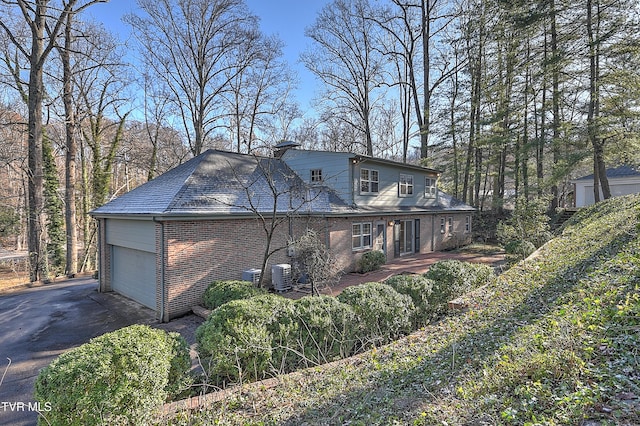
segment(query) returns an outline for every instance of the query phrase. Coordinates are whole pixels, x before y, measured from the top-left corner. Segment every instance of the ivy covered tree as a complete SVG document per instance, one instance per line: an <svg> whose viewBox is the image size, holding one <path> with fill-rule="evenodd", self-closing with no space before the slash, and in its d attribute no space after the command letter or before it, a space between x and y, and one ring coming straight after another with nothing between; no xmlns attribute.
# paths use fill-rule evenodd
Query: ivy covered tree
<svg viewBox="0 0 640 426"><path fill-rule="evenodd" d="M51 273L58 274L64 271L66 261L64 248L66 238L64 224L63 202L59 191L60 187L60 183L58 172L53 153L51 140L45 135L43 142L43 159L44 181L44 207L46 214L46 224L47 236L46 249L47 255L45 261L49 262L47 270Z"/></svg>

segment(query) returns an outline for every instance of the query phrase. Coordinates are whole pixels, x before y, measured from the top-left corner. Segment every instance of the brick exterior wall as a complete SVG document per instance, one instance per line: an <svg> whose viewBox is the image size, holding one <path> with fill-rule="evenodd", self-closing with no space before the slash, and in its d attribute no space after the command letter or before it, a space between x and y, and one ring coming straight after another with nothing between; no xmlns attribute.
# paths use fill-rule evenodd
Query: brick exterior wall
<svg viewBox="0 0 640 426"><path fill-rule="evenodd" d="M332 252L337 259L341 268L346 272L355 271L358 259L370 249L358 250L352 250L352 223L372 222L372 233L375 233L376 223L385 222L386 246L387 259L394 259L394 225L388 225L396 220L407 220L420 219L420 245L419 252L423 253L448 249L462 246L471 242L472 232L465 232L465 216L471 217L473 213L452 213L441 215L436 214L414 215L382 216L335 218L329 219L330 242L329 246ZM453 218L454 232L448 232L447 221L449 217ZM440 232L440 217L445 218L445 233Z"/></svg>
<svg viewBox="0 0 640 426"><path fill-rule="evenodd" d="M435 221L434 232L435 246L434 251L439 251L461 247L472 242L472 228L473 224L471 222L473 214L470 211L469 213L447 214L434 215ZM470 222L470 232L465 232L465 219L468 215ZM448 222L449 218L453 218L453 233L449 229ZM441 220L444 219L445 227L444 232L441 232Z"/></svg>
<svg viewBox="0 0 640 426"><path fill-rule="evenodd" d="M266 246L266 235L260 220L254 219L233 219L228 220L176 221L164 221L164 240L158 239L160 252L164 246L163 256L158 261L164 261L165 320L170 319L190 311L193 306L201 304L202 294L210 283L217 280L241 279L243 270L261 268ZM307 227L321 227L321 223L313 223L306 219L296 218L290 222L286 220L278 226L271 243L271 250L281 248L270 257L265 273L265 284L271 285L271 265L291 262L286 249L291 233L293 238L301 235ZM158 287L158 300L161 295L162 285L160 280Z"/></svg>

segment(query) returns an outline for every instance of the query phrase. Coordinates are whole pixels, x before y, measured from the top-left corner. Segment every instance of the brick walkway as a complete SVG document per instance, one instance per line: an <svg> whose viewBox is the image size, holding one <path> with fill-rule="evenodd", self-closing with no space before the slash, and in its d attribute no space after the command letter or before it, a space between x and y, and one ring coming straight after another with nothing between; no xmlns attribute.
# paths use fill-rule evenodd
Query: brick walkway
<svg viewBox="0 0 640 426"><path fill-rule="evenodd" d="M350 273L343 275L337 286L335 286L320 293L336 296L347 287L368 282L378 282L383 281L392 276L403 273L408 273L421 274L426 272L432 264L442 260L454 259L476 263L482 263L491 265L496 267L504 263L505 259L505 254L488 254L468 252L431 252L427 253L422 253L391 260L380 269L366 274ZM296 299L310 293L309 289L304 287L297 290L293 290L283 294L283 296Z"/></svg>

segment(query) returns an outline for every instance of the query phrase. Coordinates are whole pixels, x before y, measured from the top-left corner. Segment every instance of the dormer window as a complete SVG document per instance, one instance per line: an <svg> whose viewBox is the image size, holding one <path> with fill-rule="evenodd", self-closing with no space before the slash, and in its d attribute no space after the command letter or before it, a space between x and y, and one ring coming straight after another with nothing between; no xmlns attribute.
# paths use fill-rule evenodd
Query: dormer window
<svg viewBox="0 0 640 426"><path fill-rule="evenodd" d="M437 194L437 179L429 177L425 177L425 197L430 198L435 198Z"/></svg>
<svg viewBox="0 0 640 426"><path fill-rule="evenodd" d="M413 196L414 192L414 184L413 175L404 174L400 174L399 187L399 197L406 197Z"/></svg>
<svg viewBox="0 0 640 426"><path fill-rule="evenodd" d="M310 171L311 177L311 182L314 183L318 183L322 182L322 169L313 169Z"/></svg>
<svg viewBox="0 0 640 426"><path fill-rule="evenodd" d="M367 169L360 169L360 194L377 194L379 191L379 174L377 170Z"/></svg>

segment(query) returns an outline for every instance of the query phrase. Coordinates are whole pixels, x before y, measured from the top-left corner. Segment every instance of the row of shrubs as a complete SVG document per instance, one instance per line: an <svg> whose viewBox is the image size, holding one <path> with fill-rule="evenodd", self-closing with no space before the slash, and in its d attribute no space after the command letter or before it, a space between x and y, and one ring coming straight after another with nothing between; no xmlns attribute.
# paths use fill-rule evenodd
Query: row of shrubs
<svg viewBox="0 0 640 426"><path fill-rule="evenodd" d="M307 297L294 301L257 289L250 282L222 281L213 283L205 293L204 302L214 312L196 331L199 351L207 379L211 382L254 380L280 373L333 361L388 342L408 333L437 318L445 312L448 301L486 282L492 275L491 267L455 261L445 261L435 264L425 275L398 275L382 283L370 283L347 288L336 298L327 296ZM41 413L39 424L149 424L164 402L180 396L192 383L189 372L191 366L188 345L180 335L135 324L98 337L61 355L39 373L35 386L35 398L45 407L52 407L50 411Z"/></svg>
<svg viewBox="0 0 640 426"><path fill-rule="evenodd" d="M251 282L214 282L205 295L214 310L208 319L196 331L199 353L204 362L208 381L219 385L226 382L251 381L343 358L375 346L383 345L440 317L447 311L447 302L487 282L493 275L492 267L451 260L436 263L425 275L397 275L382 283L368 283L347 288L336 298L325 296L303 298L295 301L271 294L258 294L249 298L239 298L220 305L210 300L228 300L230 294L245 295L253 292Z"/></svg>

